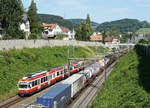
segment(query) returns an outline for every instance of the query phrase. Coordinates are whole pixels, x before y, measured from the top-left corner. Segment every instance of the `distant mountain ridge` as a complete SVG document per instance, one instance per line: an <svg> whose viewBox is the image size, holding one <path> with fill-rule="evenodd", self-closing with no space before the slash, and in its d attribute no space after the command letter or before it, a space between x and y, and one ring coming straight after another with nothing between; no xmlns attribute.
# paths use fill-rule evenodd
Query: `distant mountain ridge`
<svg viewBox="0 0 150 108"><path fill-rule="evenodd" d="M40 19L42 23L46 23L50 24L55 23L60 25L61 26L67 27L68 28L72 30L73 28L73 23L71 21L67 20L60 16L53 15L45 14L38 14Z"/></svg>
<svg viewBox="0 0 150 108"><path fill-rule="evenodd" d="M96 31L100 31L100 32L105 30L106 31L112 29L110 28L115 28L119 30L119 31L123 33L124 32L135 32L141 28L150 28L150 23L149 23L146 21L140 21L136 19L130 19L127 18L123 19L114 21L106 22L100 24L96 22L92 21L91 22L92 28L98 30ZM77 27L82 21L85 21L85 19L64 19L63 17L55 15L43 14L39 14L39 17L42 23L55 23L68 28L72 30L72 29Z"/></svg>
<svg viewBox="0 0 150 108"><path fill-rule="evenodd" d="M150 23L149 23L146 21L140 21L136 19L126 19L128 18L124 19L108 22L105 22L99 25L99 26L95 29L99 31L103 31L106 30L104 31L111 29L111 28L115 28L119 30L121 32L135 32L141 28L150 28Z"/></svg>
<svg viewBox="0 0 150 108"><path fill-rule="evenodd" d="M77 25L78 25L83 21L85 21L85 19L67 19L70 21ZM91 22L92 28L95 29L99 26L99 23L92 21Z"/></svg>

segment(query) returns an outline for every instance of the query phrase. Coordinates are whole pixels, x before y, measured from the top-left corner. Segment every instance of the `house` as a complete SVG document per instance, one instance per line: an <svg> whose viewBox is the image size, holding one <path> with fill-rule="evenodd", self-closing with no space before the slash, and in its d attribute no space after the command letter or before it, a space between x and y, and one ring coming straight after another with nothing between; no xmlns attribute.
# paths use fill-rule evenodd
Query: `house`
<svg viewBox="0 0 150 108"><path fill-rule="evenodd" d="M109 36L104 39L105 43L105 46L111 49L112 48L119 49L119 47L120 46L116 45L120 43L120 37L116 36Z"/></svg>
<svg viewBox="0 0 150 108"><path fill-rule="evenodd" d="M23 14L23 19L22 17L23 22L24 23L20 24L20 29L24 31L25 32L25 36L27 40L30 34L30 20L27 14Z"/></svg>
<svg viewBox="0 0 150 108"><path fill-rule="evenodd" d="M43 24L44 29L43 36L45 38L55 38L56 35L62 33L62 31L61 27L57 24Z"/></svg>
<svg viewBox="0 0 150 108"><path fill-rule="evenodd" d="M74 28L72 32L67 28L63 27L62 28L62 34L67 35L67 37L63 39L66 40L75 40L75 33Z"/></svg>
<svg viewBox="0 0 150 108"><path fill-rule="evenodd" d="M116 44L120 43L120 37L116 36L109 36L104 39L105 43Z"/></svg>
<svg viewBox="0 0 150 108"><path fill-rule="evenodd" d="M94 32L93 35L90 36L90 40L93 41L102 42L103 38L102 34L98 32L99 33Z"/></svg>

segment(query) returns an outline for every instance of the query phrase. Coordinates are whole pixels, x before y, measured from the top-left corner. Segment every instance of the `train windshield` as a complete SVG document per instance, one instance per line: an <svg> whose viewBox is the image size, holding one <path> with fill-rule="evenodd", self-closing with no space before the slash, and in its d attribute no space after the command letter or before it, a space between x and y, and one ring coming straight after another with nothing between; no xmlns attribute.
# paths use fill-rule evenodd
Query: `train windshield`
<svg viewBox="0 0 150 108"><path fill-rule="evenodd" d="M19 88L27 88L27 85L23 84L25 85L22 84L19 84Z"/></svg>

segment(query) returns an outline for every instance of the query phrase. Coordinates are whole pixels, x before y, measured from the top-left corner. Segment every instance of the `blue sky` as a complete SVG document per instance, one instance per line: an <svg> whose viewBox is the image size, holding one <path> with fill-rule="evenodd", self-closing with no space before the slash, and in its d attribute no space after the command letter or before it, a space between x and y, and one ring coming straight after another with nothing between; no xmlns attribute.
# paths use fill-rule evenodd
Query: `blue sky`
<svg viewBox="0 0 150 108"><path fill-rule="evenodd" d="M92 21L97 21L95 22L101 23L107 21L111 21L120 19L125 18L129 18L149 21L150 23L150 0L35 0L36 4L37 2L38 13L42 13L49 14L57 15L67 18L65 19L76 18L86 18L86 16L89 12ZM29 7L31 0L22 0L24 7L25 8L27 9Z"/></svg>

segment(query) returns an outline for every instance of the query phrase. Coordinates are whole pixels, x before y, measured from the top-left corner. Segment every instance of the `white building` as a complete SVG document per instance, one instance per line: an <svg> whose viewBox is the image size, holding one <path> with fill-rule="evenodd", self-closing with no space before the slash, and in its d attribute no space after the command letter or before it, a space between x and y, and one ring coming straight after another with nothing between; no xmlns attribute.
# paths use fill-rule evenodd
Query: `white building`
<svg viewBox="0 0 150 108"><path fill-rule="evenodd" d="M23 17L23 22L20 26L20 29L24 31L25 32L25 36L27 40L30 34L30 22L29 18L27 14L24 14Z"/></svg>
<svg viewBox="0 0 150 108"><path fill-rule="evenodd" d="M60 26L56 24L43 24L44 29L43 36L45 38L50 38L54 37L58 34L61 34L62 32L62 30Z"/></svg>

